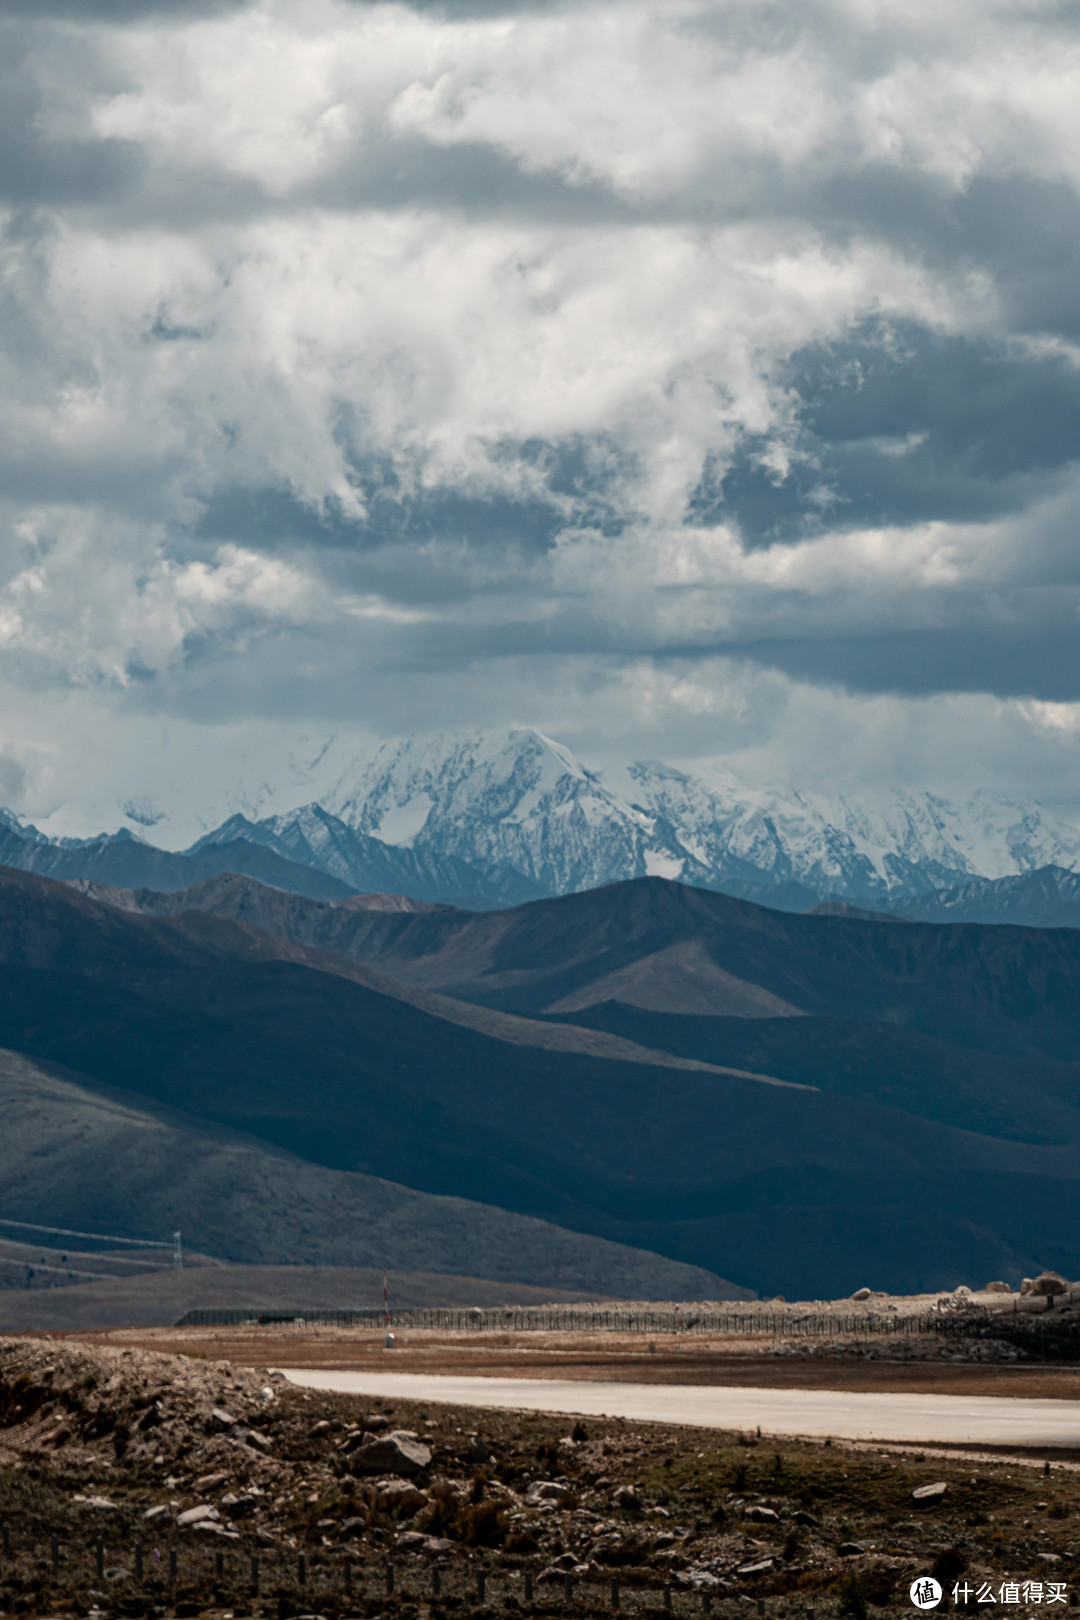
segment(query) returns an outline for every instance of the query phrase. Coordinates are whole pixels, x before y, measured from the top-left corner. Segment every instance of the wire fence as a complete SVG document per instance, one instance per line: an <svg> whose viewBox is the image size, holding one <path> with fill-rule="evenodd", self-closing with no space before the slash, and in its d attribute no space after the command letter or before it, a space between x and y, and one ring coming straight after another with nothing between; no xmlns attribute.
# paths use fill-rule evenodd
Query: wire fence
<svg viewBox="0 0 1080 1620"><path fill-rule="evenodd" d="M733 1604L743 1616L754 1599L755 1578L730 1581L706 1574L662 1578L643 1570L607 1571L556 1570L538 1563L485 1561L475 1554L441 1560L370 1558L338 1548L279 1549L187 1543L163 1546L139 1540L121 1542L26 1538L22 1546L5 1526L0 1564L0 1588L8 1593L85 1599L88 1606L107 1594L109 1607L121 1613L200 1613L208 1601L241 1612L253 1598L276 1599L279 1613L306 1613L366 1601L394 1607L446 1601L450 1607L476 1603L499 1612L580 1615L607 1613L699 1615L722 1612ZM814 1604L824 1613L835 1612L838 1600L833 1592L800 1590L756 1596L757 1614L797 1614L816 1620Z"/></svg>
<svg viewBox="0 0 1080 1620"><path fill-rule="evenodd" d="M613 1332L651 1334L715 1334L792 1336L877 1335L907 1335L941 1331L942 1323L952 1319L935 1313L901 1316L884 1313L818 1314L704 1310L693 1307L658 1310L556 1307L418 1308L393 1312L393 1330L431 1330L493 1332ZM206 1307L189 1310L176 1325L180 1327L279 1325L383 1326L385 1320L383 1308L270 1310Z"/></svg>

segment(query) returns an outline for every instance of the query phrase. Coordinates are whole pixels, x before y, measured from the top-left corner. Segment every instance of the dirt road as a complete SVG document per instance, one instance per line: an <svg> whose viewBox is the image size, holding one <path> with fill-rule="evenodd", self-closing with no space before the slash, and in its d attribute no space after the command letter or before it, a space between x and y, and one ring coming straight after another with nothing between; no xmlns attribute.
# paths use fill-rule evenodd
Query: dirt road
<svg viewBox="0 0 1080 1620"><path fill-rule="evenodd" d="M766 1435L1016 1446L1075 1451L1080 1449L1080 1401L944 1395L849 1392L767 1388L640 1385L636 1384L340 1372L283 1368L291 1382L312 1389L409 1400L658 1421L729 1430L760 1430Z"/></svg>

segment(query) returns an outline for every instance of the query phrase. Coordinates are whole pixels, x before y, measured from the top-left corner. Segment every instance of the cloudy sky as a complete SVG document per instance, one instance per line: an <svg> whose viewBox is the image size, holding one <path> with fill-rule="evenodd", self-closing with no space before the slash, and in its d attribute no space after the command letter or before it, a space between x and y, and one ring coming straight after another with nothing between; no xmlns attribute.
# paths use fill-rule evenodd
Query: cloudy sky
<svg viewBox="0 0 1080 1620"><path fill-rule="evenodd" d="M1080 274L1080 11L1067 0L491 0L379 5L359 0L0 0L0 804L70 830L119 799L223 789L240 769L269 776L327 734L382 735L429 726L538 724L589 758L727 756L744 771L857 789L906 782L960 793L985 784L1080 810Z"/></svg>

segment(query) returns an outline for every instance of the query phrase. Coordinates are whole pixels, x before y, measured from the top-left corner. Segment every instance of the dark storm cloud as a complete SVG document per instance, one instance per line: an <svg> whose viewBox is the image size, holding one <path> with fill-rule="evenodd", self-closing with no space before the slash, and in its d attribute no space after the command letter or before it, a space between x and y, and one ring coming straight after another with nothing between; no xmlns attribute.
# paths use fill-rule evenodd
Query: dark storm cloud
<svg viewBox="0 0 1080 1620"><path fill-rule="evenodd" d="M748 546L795 542L826 530L932 521L978 522L1022 510L1046 491L1048 478L1080 459L1080 371L1066 356L1032 354L1002 341L956 337L911 326L878 326L838 343L815 347L794 357L783 373L797 405L796 459L786 477L762 464L769 442L747 437L733 463L720 474L709 470L689 504L693 520L708 523L735 521Z"/></svg>
<svg viewBox="0 0 1080 1620"><path fill-rule="evenodd" d="M738 646L716 646L713 651L746 658L756 664L814 684L831 684L851 692L899 694L924 698L935 693L989 693L1000 698L1030 698L1070 704L1080 700L1080 658L1077 653L1076 625L1080 591L1060 604L1059 622L1030 625L1026 634L994 628L972 630L956 627L902 631L881 630L872 634L760 641Z"/></svg>

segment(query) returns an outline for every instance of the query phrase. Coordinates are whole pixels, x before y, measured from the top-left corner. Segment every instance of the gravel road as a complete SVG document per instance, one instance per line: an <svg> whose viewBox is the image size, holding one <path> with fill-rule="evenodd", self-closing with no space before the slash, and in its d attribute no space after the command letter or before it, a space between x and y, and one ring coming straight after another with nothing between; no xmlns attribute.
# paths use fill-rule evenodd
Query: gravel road
<svg viewBox="0 0 1080 1620"><path fill-rule="evenodd" d="M662 1386L624 1383L356 1373L283 1368L289 1381L308 1388L384 1398L613 1417L735 1430L761 1429L763 1434L817 1438L995 1444L1043 1448L1080 1449L1080 1401L952 1395L868 1393L743 1387Z"/></svg>

